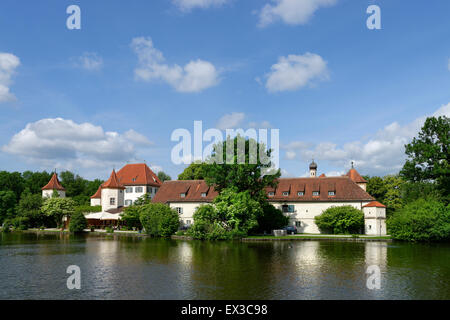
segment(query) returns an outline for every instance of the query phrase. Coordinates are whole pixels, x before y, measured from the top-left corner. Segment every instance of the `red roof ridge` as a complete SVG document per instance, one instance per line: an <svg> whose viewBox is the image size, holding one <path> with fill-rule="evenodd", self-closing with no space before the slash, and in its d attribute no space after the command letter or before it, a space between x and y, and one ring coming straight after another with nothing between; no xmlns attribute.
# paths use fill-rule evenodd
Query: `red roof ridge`
<svg viewBox="0 0 450 320"><path fill-rule="evenodd" d="M40 190L56 190L65 191L64 187L61 185L59 181L56 173L54 173L47 185L46 185Z"/></svg>
<svg viewBox="0 0 450 320"><path fill-rule="evenodd" d="M90 199L100 199L101 197L101 193L102 185L100 185L98 189L94 195L90 197L92 198Z"/></svg>
<svg viewBox="0 0 450 320"><path fill-rule="evenodd" d="M353 169L350 169L346 175L347 176L353 181L357 183L367 183L367 181L360 175L356 169L352 168Z"/></svg>
<svg viewBox="0 0 450 320"><path fill-rule="evenodd" d="M113 170L110 177L102 186L103 188L116 189L125 189L125 187L121 184L120 184L115 171L113 168Z"/></svg>
<svg viewBox="0 0 450 320"><path fill-rule="evenodd" d="M373 201L363 206L363 208L366 207L373 207L386 208L386 206L377 201Z"/></svg>

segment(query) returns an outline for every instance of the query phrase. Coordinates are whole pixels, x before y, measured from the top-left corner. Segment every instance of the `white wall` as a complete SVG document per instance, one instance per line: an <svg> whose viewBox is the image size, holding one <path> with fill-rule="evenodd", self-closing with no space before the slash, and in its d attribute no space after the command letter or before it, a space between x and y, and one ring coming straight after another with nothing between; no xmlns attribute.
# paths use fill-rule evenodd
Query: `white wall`
<svg viewBox="0 0 450 320"><path fill-rule="evenodd" d="M133 191L129 193L127 193L125 189L124 192L124 200L125 206L128 206L132 204L140 197L147 193L149 194L152 199L155 195L158 189L157 187L148 187L143 185L141 186L126 186L124 187L129 188ZM142 188L142 192L136 192L136 188L140 188L138 187ZM147 192L147 188L148 188L148 192ZM128 202L131 201L131 203Z"/></svg>
<svg viewBox="0 0 450 320"><path fill-rule="evenodd" d="M42 197L45 198L51 198L53 194L54 190L42 190ZM65 198L66 196L66 195L65 191L57 190L56 191L58 192L59 196L59 198Z"/></svg>
<svg viewBox="0 0 450 320"><path fill-rule="evenodd" d="M119 207L124 206L124 190L120 189L102 189L101 192L101 200L102 210L105 211L111 209L115 209ZM115 198L115 204L113 205L110 204L110 200L111 198Z"/></svg>
<svg viewBox="0 0 450 320"><path fill-rule="evenodd" d="M383 236L387 234L386 225L386 209L384 208L371 207L363 208L365 219L365 235L376 235Z"/></svg>
<svg viewBox="0 0 450 320"><path fill-rule="evenodd" d="M202 203L194 202L196 203L186 202L182 202L178 203L170 203L170 207L174 209L178 208L182 208L182 212L179 216L181 221L183 225L187 225L189 220L191 225L195 222L193 216L195 212L198 207L205 204L206 203Z"/></svg>
<svg viewBox="0 0 450 320"><path fill-rule="evenodd" d="M90 205L93 206L100 206L101 204L101 199L99 198L92 198L94 199L90 199Z"/></svg>

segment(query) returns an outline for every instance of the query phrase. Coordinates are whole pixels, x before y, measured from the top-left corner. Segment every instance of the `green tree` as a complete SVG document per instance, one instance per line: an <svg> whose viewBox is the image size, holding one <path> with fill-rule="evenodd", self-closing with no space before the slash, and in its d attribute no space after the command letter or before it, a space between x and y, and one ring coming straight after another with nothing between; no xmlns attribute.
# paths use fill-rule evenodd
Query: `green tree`
<svg viewBox="0 0 450 320"><path fill-rule="evenodd" d="M56 223L58 227L62 225L62 217L66 216L70 217L75 211L76 204L72 199L68 198L49 198L44 201L41 209L43 214L49 217L52 217Z"/></svg>
<svg viewBox="0 0 450 320"><path fill-rule="evenodd" d="M247 234L249 230L257 226L257 218L263 214L262 205L251 197L250 191L238 192L236 188L228 188L223 190L213 201L218 217L227 231L238 231Z"/></svg>
<svg viewBox="0 0 450 320"><path fill-rule="evenodd" d="M140 218L141 223L144 228L147 234L156 237L168 237L174 234L179 228L180 223L178 214L175 210L164 204L158 203L152 203L144 205L139 208Z"/></svg>
<svg viewBox="0 0 450 320"><path fill-rule="evenodd" d="M178 177L178 180L201 180L205 179L205 169L208 165L204 163L198 162L193 162L186 168L184 170Z"/></svg>
<svg viewBox="0 0 450 320"><path fill-rule="evenodd" d="M12 191L0 191L0 225L2 224L4 220L8 219L12 219L15 215L16 197L15 193Z"/></svg>
<svg viewBox="0 0 450 320"><path fill-rule="evenodd" d="M447 205L434 199L419 199L408 204L402 209L395 213L387 222L388 231L393 238L398 240L417 241L446 241L450 240L450 205Z"/></svg>
<svg viewBox="0 0 450 320"><path fill-rule="evenodd" d="M322 214L315 217L315 222L318 227L322 233L337 234L356 234L361 233L364 227L364 215L362 211L355 208L351 206L341 206L337 207L332 207L325 210Z"/></svg>
<svg viewBox="0 0 450 320"><path fill-rule="evenodd" d="M283 228L289 224L289 218L282 213L282 211L276 208L272 204L265 202L262 207L263 213L257 217L257 226L253 228L250 232L254 234L270 233L274 230Z"/></svg>
<svg viewBox="0 0 450 320"><path fill-rule="evenodd" d="M367 182L367 184L366 191L378 201L382 203L384 202L384 200L386 193L386 187L383 178L376 176L372 177L366 176L364 176L364 178Z"/></svg>
<svg viewBox="0 0 450 320"><path fill-rule="evenodd" d="M406 182L398 175L389 175L384 177L383 181L384 183L386 192L382 201L382 202L387 208L387 213L388 217L395 211L400 209L403 205L402 195L403 185Z"/></svg>
<svg viewBox="0 0 450 320"><path fill-rule="evenodd" d="M14 172L10 173L6 171L1 171L0 174L0 191L10 191L14 192L16 199L16 201L19 201L21 195L25 188L24 184L24 180L19 172Z"/></svg>
<svg viewBox="0 0 450 320"><path fill-rule="evenodd" d="M433 117L427 118L424 125L419 133L418 137L414 138L412 142L406 146L405 152L408 158L401 171L401 175L407 180L411 182L419 182L430 181L435 182L447 203L450 199L450 118L444 116L439 118Z"/></svg>
<svg viewBox="0 0 450 320"><path fill-rule="evenodd" d="M70 233L71 232L79 233L85 231L83 230L87 228L87 221L83 213L79 212L75 212L71 215L70 219L69 226Z"/></svg>
<svg viewBox="0 0 450 320"><path fill-rule="evenodd" d="M170 175L169 175L162 171L159 171L157 175L160 181L162 182L166 181L170 181L171 179Z"/></svg>
<svg viewBox="0 0 450 320"><path fill-rule="evenodd" d="M22 175L24 181L24 185L25 189L27 189L33 194L41 194L41 188L47 184L51 178L52 174L45 171L41 172L24 171Z"/></svg>
<svg viewBox="0 0 450 320"><path fill-rule="evenodd" d="M18 205L17 210L18 215L28 218L30 228L31 227L39 227L47 224L48 217L42 214L41 210L42 204L42 196L39 194L33 194L28 191L24 191L21 196L21 198Z"/></svg>
<svg viewBox="0 0 450 320"><path fill-rule="evenodd" d="M149 193L145 193L145 194L141 196L137 199L135 201L133 205L136 206L141 206L143 205L152 203L152 199L150 194Z"/></svg>
<svg viewBox="0 0 450 320"><path fill-rule="evenodd" d="M212 153L208 160L210 162L217 161L204 167L204 171L205 179L209 186L213 186L219 193L226 188L234 187L237 192L244 192L248 191L251 197L261 202L266 201L266 196L265 189L267 186L276 187L277 183L277 179L282 175L279 169L274 175L265 175L264 171L272 167L271 156L271 150L266 150L266 147L252 139L246 139L239 135L233 139L227 138L227 140L215 145ZM238 152L239 146L243 146L244 152ZM233 154L228 154L228 163L227 160L227 150L233 151ZM215 162L222 160L222 164ZM260 149L265 151L260 154Z"/></svg>
<svg viewBox="0 0 450 320"><path fill-rule="evenodd" d="M127 227L132 228L142 229L142 225L140 221L140 207L136 205L131 205L133 206L126 207L121 215L121 220L124 222Z"/></svg>

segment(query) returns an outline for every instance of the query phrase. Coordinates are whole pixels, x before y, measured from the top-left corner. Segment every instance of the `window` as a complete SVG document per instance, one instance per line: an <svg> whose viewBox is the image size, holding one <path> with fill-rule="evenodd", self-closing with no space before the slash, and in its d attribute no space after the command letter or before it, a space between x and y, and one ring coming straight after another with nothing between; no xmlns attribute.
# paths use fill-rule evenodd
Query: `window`
<svg viewBox="0 0 450 320"><path fill-rule="evenodd" d="M115 205L115 198L110 198L110 205Z"/></svg>
<svg viewBox="0 0 450 320"><path fill-rule="evenodd" d="M301 221L296 221L295 224L296 227L301 227Z"/></svg>
<svg viewBox="0 0 450 320"><path fill-rule="evenodd" d="M298 196L304 196L304 192L303 191L299 191L298 194Z"/></svg>
<svg viewBox="0 0 450 320"><path fill-rule="evenodd" d="M186 194L185 193L181 193L180 196L181 198L185 198L186 196Z"/></svg>
<svg viewBox="0 0 450 320"><path fill-rule="evenodd" d="M283 196L289 196L289 192L283 192Z"/></svg>
<svg viewBox="0 0 450 320"><path fill-rule="evenodd" d="M201 197L206 197L208 195L205 193L201 193Z"/></svg>
<svg viewBox="0 0 450 320"><path fill-rule="evenodd" d="M125 200L125 206L128 206L132 205L132 200Z"/></svg>
<svg viewBox="0 0 450 320"><path fill-rule="evenodd" d="M287 213L293 213L295 210L295 206L293 205L283 205L282 208L282 212Z"/></svg>
<svg viewBox="0 0 450 320"><path fill-rule="evenodd" d="M135 190L136 193L143 193L143 187L136 187Z"/></svg>
<svg viewBox="0 0 450 320"><path fill-rule="evenodd" d="M177 212L177 213L181 215L183 212L183 208L181 207L177 207L175 208Z"/></svg>
<svg viewBox="0 0 450 320"><path fill-rule="evenodd" d="M335 196L335 191L329 191L328 194L330 196Z"/></svg>
<svg viewBox="0 0 450 320"><path fill-rule="evenodd" d="M269 192L268 195L270 197L272 197L276 194L273 192Z"/></svg>
<svg viewBox="0 0 450 320"><path fill-rule="evenodd" d="M320 192L318 191L314 191L313 194L313 196L319 196L320 194Z"/></svg>
<svg viewBox="0 0 450 320"><path fill-rule="evenodd" d="M133 192L133 188L131 187L127 187L126 189L126 193L132 193Z"/></svg>
<svg viewBox="0 0 450 320"><path fill-rule="evenodd" d="M132 181L135 182L136 180L136 178L132 178Z"/></svg>
<svg viewBox="0 0 450 320"><path fill-rule="evenodd" d="M188 226L191 225L191 220L186 220L186 223Z"/></svg>

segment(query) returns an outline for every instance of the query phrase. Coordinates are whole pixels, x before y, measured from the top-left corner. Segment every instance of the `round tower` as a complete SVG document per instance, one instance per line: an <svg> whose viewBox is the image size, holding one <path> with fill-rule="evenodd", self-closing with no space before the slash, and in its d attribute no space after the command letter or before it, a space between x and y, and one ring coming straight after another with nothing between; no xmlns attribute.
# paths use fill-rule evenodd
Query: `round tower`
<svg viewBox="0 0 450 320"><path fill-rule="evenodd" d="M42 197L45 198L49 198L53 196L54 192L56 192L57 193L59 198L64 198L66 197L66 193L64 188L63 187L60 183L57 176L56 171L51 178L47 185L46 185L41 189L42 191Z"/></svg>
<svg viewBox="0 0 450 320"><path fill-rule="evenodd" d="M310 177L316 177L317 175L317 165L314 161L314 159L310 165L309 164L310 173Z"/></svg>

